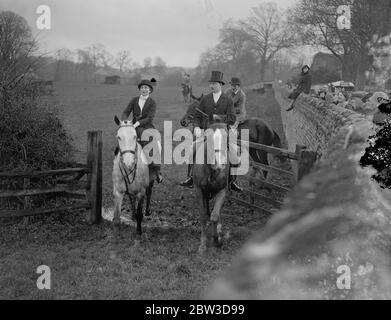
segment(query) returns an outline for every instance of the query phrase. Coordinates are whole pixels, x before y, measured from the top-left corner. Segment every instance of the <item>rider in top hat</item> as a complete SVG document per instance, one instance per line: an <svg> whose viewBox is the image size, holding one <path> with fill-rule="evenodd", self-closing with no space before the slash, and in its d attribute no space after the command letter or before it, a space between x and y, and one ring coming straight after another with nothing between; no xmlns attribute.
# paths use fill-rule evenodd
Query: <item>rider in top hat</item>
<svg viewBox="0 0 391 320"><path fill-rule="evenodd" d="M154 129L153 120L156 113L156 102L149 96L153 91L155 85L156 87L156 81L153 77L151 80L144 79L139 82L138 87L140 95L133 98L123 112L121 116L121 121L127 120L130 114L132 113L132 121L137 133L138 139L140 139L144 130L149 129ZM160 164L151 163L151 166L155 168L157 182L162 182L162 176L160 170ZM142 145L148 142L139 141Z"/></svg>
<svg viewBox="0 0 391 320"><path fill-rule="evenodd" d="M298 85L294 91L290 94L288 98L293 100L292 101L290 105L290 107L285 111L291 111L294 107L294 103L301 93L309 94L311 89L311 83L312 81L311 76L309 72L311 68L307 65L302 66L302 70L300 78Z"/></svg>
<svg viewBox="0 0 391 320"><path fill-rule="evenodd" d="M211 78L209 81L212 92L206 95L201 99L199 109L208 116L208 123L210 125L216 122L223 122L230 126L234 125L236 118L232 99L222 92L222 86L225 84L223 80L223 73L218 71L212 71ZM207 129L205 126L205 122L203 119L204 115L197 113L194 117L194 134L197 138L201 137L201 129ZM233 191L243 191L236 183L235 176L230 176L230 186ZM182 186L193 187L193 179L191 176L181 183ZM235 147L231 146L230 156L235 157L237 153ZM193 143L193 150L191 157L195 154L196 143Z"/></svg>
<svg viewBox="0 0 391 320"><path fill-rule="evenodd" d="M237 129L238 126L240 122L244 120L246 116L246 111L245 107L246 101L246 96L244 92L241 88L241 83L240 79L236 77L232 77L231 81L230 82L231 88L230 88L226 91L226 95L229 97L233 100L234 110L235 110L236 120L232 128Z"/></svg>

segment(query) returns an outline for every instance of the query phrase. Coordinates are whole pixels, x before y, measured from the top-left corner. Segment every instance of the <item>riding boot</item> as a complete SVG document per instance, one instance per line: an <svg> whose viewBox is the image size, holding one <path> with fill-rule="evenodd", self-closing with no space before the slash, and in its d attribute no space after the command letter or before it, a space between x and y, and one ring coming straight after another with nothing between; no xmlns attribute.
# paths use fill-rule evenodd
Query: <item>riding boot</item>
<svg viewBox="0 0 391 320"><path fill-rule="evenodd" d="M193 164L190 163L188 165L188 176L184 181L180 182L180 185L185 187L192 188L194 187L193 178ZM194 141L192 145L190 156L190 157L188 158L193 159L193 163L195 162L196 149L197 147L196 141Z"/></svg>
<svg viewBox="0 0 391 320"><path fill-rule="evenodd" d="M243 189L237 184L236 179L237 181L237 176L235 175L230 174L229 177L229 188L234 191L239 192L243 191Z"/></svg>
<svg viewBox="0 0 391 320"><path fill-rule="evenodd" d="M193 183L192 170L193 166L192 164L188 164L188 175L187 179L181 182L180 185L185 187L192 188L194 187Z"/></svg>

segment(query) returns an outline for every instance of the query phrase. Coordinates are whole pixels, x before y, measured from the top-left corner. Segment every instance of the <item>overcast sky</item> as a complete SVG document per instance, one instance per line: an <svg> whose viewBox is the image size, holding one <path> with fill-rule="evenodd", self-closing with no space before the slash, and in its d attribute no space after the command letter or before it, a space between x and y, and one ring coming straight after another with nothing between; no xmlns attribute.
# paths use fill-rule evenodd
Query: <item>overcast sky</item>
<svg viewBox="0 0 391 320"><path fill-rule="evenodd" d="M102 43L113 54L121 50L129 50L134 61L141 63L146 56L154 57L159 55L171 66L195 67L198 63L200 54L217 43L218 37L218 31L224 21L230 18L240 19L249 16L252 7L260 3L260 0L81 0L0 0L0 10L10 10L22 15L27 19L35 34L39 31L36 27L37 14L36 10L38 6L44 4L50 6L52 13L52 29L40 31L39 37L43 50L50 51L65 47L73 50L86 47L94 43ZM282 7L291 6L297 0L270 0Z"/></svg>

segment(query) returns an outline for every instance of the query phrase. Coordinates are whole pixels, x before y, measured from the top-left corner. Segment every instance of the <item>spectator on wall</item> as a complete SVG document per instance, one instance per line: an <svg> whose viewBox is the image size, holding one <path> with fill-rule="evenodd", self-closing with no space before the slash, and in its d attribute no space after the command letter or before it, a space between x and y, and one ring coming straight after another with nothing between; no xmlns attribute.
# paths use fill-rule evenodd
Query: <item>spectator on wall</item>
<svg viewBox="0 0 391 320"><path fill-rule="evenodd" d="M288 98L293 100L292 101L290 105L286 111L292 111L294 107L294 103L301 93L310 94L311 88L311 81L310 68L307 64L302 67L302 73L301 71L300 79L298 85L294 91L290 94Z"/></svg>

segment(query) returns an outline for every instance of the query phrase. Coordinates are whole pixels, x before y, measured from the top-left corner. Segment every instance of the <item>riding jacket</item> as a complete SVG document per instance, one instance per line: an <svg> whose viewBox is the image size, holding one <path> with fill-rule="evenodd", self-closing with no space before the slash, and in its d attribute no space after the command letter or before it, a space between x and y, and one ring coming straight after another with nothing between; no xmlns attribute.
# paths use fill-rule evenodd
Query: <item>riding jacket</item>
<svg viewBox="0 0 391 320"><path fill-rule="evenodd" d="M246 101L246 96L242 89L240 87L235 95L231 87L226 91L226 95L232 99L234 107L236 119L237 122L243 121L246 117L246 107L245 109Z"/></svg>
<svg viewBox="0 0 391 320"><path fill-rule="evenodd" d="M147 128L154 128L153 124L153 120L156 113L156 104L154 100L150 97L146 100L142 110L140 109L139 102L140 97L138 96L133 98L128 105L124 111L121 116L121 121L128 120L129 114L133 113L133 117L132 122L135 123L138 121L140 123L140 127Z"/></svg>
<svg viewBox="0 0 391 320"><path fill-rule="evenodd" d="M215 104L213 97L213 92L206 95L201 99L199 109L208 116L209 124L210 125L216 122L213 118L213 114L225 117L221 120L228 125L234 125L236 118L232 99L222 92L219 100ZM200 112L196 112L194 119L194 126L202 129L206 129L203 119L204 115Z"/></svg>

